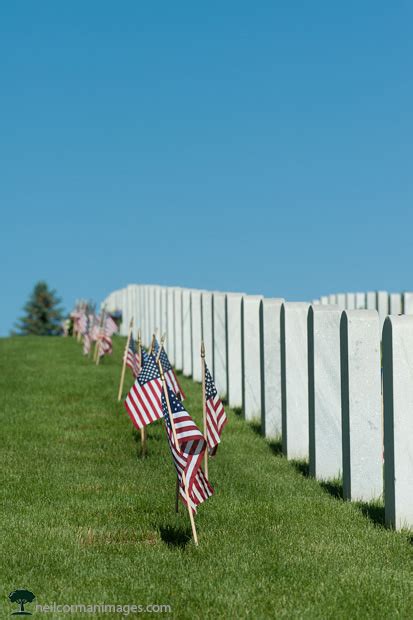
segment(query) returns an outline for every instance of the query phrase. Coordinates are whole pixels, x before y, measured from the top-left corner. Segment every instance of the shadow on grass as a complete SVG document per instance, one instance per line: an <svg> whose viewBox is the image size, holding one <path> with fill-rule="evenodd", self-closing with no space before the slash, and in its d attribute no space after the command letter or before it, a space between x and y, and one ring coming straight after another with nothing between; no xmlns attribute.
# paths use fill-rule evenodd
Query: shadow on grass
<svg viewBox="0 0 413 620"><path fill-rule="evenodd" d="M333 497L337 499L343 499L343 486L341 480L336 480L320 481L320 485L322 489Z"/></svg>
<svg viewBox="0 0 413 620"><path fill-rule="evenodd" d="M379 502L355 502L356 507L361 511L363 515L373 522L375 524L384 527L385 525L385 510L383 505Z"/></svg>
<svg viewBox="0 0 413 620"><path fill-rule="evenodd" d="M274 455L279 456L283 456L282 447L282 442L281 438L279 438L269 441L267 440L266 442L270 450ZM259 421L253 421L249 423L249 427L257 434L263 438L262 426Z"/></svg>
<svg viewBox="0 0 413 620"><path fill-rule="evenodd" d="M159 531L160 531L161 540L166 544L171 547L180 548L185 548L188 543L192 540L191 532L188 528L169 526L160 527Z"/></svg>
<svg viewBox="0 0 413 620"><path fill-rule="evenodd" d="M241 417L242 415L242 408L240 407L233 407L232 410L235 414L236 416Z"/></svg>
<svg viewBox="0 0 413 620"><path fill-rule="evenodd" d="M358 508L362 514L375 524L384 527L385 525L385 513L383 503L380 501L374 501L372 502L354 502L354 506ZM334 480L320 481L320 485L322 489L333 497L340 500L344 500L343 485L341 479L332 479Z"/></svg>
<svg viewBox="0 0 413 620"><path fill-rule="evenodd" d="M303 460L294 460L294 459L289 461L290 463L297 471L299 473L305 477L309 477L309 465L307 461Z"/></svg>
<svg viewBox="0 0 413 620"><path fill-rule="evenodd" d="M262 430L261 423L258 421L250 421L248 425L255 433L261 436L262 436Z"/></svg>
<svg viewBox="0 0 413 620"><path fill-rule="evenodd" d="M274 455L279 456L283 456L282 445L282 441L283 440L279 439L278 440L270 441L268 444L270 449Z"/></svg>

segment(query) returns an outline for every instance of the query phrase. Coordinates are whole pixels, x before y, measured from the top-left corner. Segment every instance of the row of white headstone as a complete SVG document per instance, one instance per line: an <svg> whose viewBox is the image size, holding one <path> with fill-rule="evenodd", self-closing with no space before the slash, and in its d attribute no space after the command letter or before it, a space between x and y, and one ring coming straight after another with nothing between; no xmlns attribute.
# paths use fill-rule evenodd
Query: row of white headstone
<svg viewBox="0 0 413 620"><path fill-rule="evenodd" d="M283 453L291 460L309 459L310 474L323 481L342 477L344 498L368 502L384 496L386 523L394 527L413 527L413 316L400 316L400 311L385 320L383 331L378 310L383 294L375 293L376 309L344 309L338 304L325 304L323 299L312 302L288 302L256 296L151 285L130 285L110 294L104 303L108 311L122 310L122 334L127 335L129 321L133 316L135 333L140 329L143 343L149 346L153 332L167 335L166 347L172 364L185 375L201 381L200 347L202 339L205 343L207 363L213 373L219 393L235 408L241 408L247 421L260 420L263 433L270 440L281 439ZM400 299L398 310L410 310L413 294L405 293Z"/></svg>
<svg viewBox="0 0 413 620"><path fill-rule="evenodd" d="M389 293L386 291L367 291L369 292L343 293L331 294L327 296L323 296L316 300L312 303L320 303L323 305L337 305L342 309L352 310L357 309L362 309L377 310L382 328L385 319L388 315L413 314L413 293L409 292L401 293Z"/></svg>

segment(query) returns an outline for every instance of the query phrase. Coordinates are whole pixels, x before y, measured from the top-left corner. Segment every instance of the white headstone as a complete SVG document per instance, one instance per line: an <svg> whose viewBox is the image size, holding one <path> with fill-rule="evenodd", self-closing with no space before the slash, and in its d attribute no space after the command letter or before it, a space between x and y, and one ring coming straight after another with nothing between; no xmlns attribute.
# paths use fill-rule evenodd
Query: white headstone
<svg viewBox="0 0 413 620"><path fill-rule="evenodd" d="M261 360L261 335L262 313L262 297L245 295L242 301L242 377L243 399L243 412L244 416L247 421L261 419L261 391L262 387Z"/></svg>
<svg viewBox="0 0 413 620"><path fill-rule="evenodd" d="M191 314L192 336L192 375L194 380L200 382L202 381L202 370L200 352L201 354L202 328L201 295L203 293L199 290L191 290Z"/></svg>
<svg viewBox="0 0 413 620"><path fill-rule="evenodd" d="M122 322L120 328L120 335L126 336L128 332L128 292L126 287L122 291L122 300L121 304L122 316Z"/></svg>
<svg viewBox="0 0 413 620"><path fill-rule="evenodd" d="M321 304L326 305L330 304L329 303L328 296L323 296L320 298Z"/></svg>
<svg viewBox="0 0 413 620"><path fill-rule="evenodd" d="M134 329L133 333L135 338L137 337L138 330L141 329L142 319L141 300L142 302L142 288L139 284L135 288L135 314Z"/></svg>
<svg viewBox="0 0 413 620"><path fill-rule="evenodd" d="M377 299L376 292L374 291L368 291L366 294L366 309L375 310L377 309Z"/></svg>
<svg viewBox="0 0 413 620"><path fill-rule="evenodd" d="M343 450L343 490L345 499L368 502L381 496L383 488L382 471L382 437L380 348L379 319L377 311L354 310L343 312L340 331L341 351L341 383Z"/></svg>
<svg viewBox="0 0 413 620"><path fill-rule="evenodd" d="M221 397L226 397L228 392L227 365L227 319L226 294L219 292L213 292L213 304L214 354L214 379L217 390Z"/></svg>
<svg viewBox="0 0 413 620"><path fill-rule="evenodd" d="M213 353L213 300L212 293L208 291L203 291L201 296L202 300L202 337L204 342L206 355L205 360L210 371L214 376Z"/></svg>
<svg viewBox="0 0 413 620"><path fill-rule="evenodd" d="M356 295L356 305L355 309L365 309L366 307L366 294L363 292L358 292L354 295Z"/></svg>
<svg viewBox="0 0 413 620"><path fill-rule="evenodd" d="M336 306L317 306L309 309L308 318L308 353L309 375L309 464L310 474L318 479L326 480L339 477L342 470L341 398L340 367L340 322L342 311Z"/></svg>
<svg viewBox="0 0 413 620"><path fill-rule="evenodd" d="M242 293L227 293L227 318L228 340L228 400L230 407L242 408L242 352L241 343L242 335L241 331Z"/></svg>
<svg viewBox="0 0 413 620"><path fill-rule="evenodd" d="M149 345L151 341L152 336L155 331L155 288L157 288L153 285L148 286L148 318L149 340Z"/></svg>
<svg viewBox="0 0 413 620"><path fill-rule="evenodd" d="M167 287L161 287L160 292L160 334L161 336L165 334L167 335L168 324L167 323L167 310L168 312L167 303Z"/></svg>
<svg viewBox="0 0 413 620"><path fill-rule="evenodd" d="M175 288L167 288L167 309L168 307L167 316L167 338L165 347L170 361L172 365L175 365L175 302L174 304L175 296Z"/></svg>
<svg viewBox="0 0 413 620"><path fill-rule="evenodd" d="M134 317L134 285L129 284L127 288L127 323L126 328L127 326L126 336L129 332L129 327L131 319L134 318L136 321L136 317Z"/></svg>
<svg viewBox="0 0 413 620"><path fill-rule="evenodd" d="M145 322L144 337L144 341L143 341L146 346L149 346L151 338L152 327L151 312L151 296L152 294L150 285L145 285Z"/></svg>
<svg viewBox="0 0 413 620"><path fill-rule="evenodd" d="M356 294L354 293L346 293L346 299L345 303L346 309L351 309L351 310L356 308Z"/></svg>
<svg viewBox="0 0 413 620"><path fill-rule="evenodd" d="M333 305L337 303L337 295L335 294L331 294L329 295L328 296L328 304Z"/></svg>
<svg viewBox="0 0 413 620"><path fill-rule="evenodd" d="M177 370L183 370L183 333L182 310L182 288L174 288L174 303L175 325L175 366Z"/></svg>
<svg viewBox="0 0 413 620"><path fill-rule="evenodd" d="M282 305L281 316L281 347L282 405L282 444L284 454L290 459L304 459L308 457L309 445L308 400L308 361L307 338L307 319L309 304L300 302L287 302Z"/></svg>
<svg viewBox="0 0 413 620"><path fill-rule="evenodd" d="M402 295L399 293L391 293L389 296L389 313L392 315L398 315L402 314Z"/></svg>
<svg viewBox="0 0 413 620"><path fill-rule="evenodd" d="M385 516L386 524L397 529L406 528L413 529L413 457L412 448L413 426L413 316L392 316L385 320L383 332L383 382L384 404L384 446L385 460L384 464L385 490Z"/></svg>
<svg viewBox="0 0 413 620"><path fill-rule="evenodd" d="M382 329L384 322L385 318L389 315L389 296L387 292L383 291L378 291L376 299L376 307L379 315L380 325L380 334L381 336Z"/></svg>
<svg viewBox="0 0 413 620"><path fill-rule="evenodd" d="M413 292L404 292L403 295L403 314L408 315L413 315Z"/></svg>
<svg viewBox="0 0 413 620"><path fill-rule="evenodd" d="M182 326L183 332L182 336L183 350L183 374L188 377L192 376L192 335L191 312L191 289L182 289Z"/></svg>
<svg viewBox="0 0 413 620"><path fill-rule="evenodd" d="M264 298L262 302L262 342L261 346L262 358L262 415L261 422L263 434L268 438L273 439L281 436L282 428L282 404L281 381L281 352L280 321L281 307L284 301L283 299L272 299Z"/></svg>
<svg viewBox="0 0 413 620"><path fill-rule="evenodd" d="M157 285L158 286L154 286L154 331L159 341L161 337L161 287Z"/></svg>
<svg viewBox="0 0 413 620"><path fill-rule="evenodd" d="M338 293L336 297L336 305L338 305L340 309L345 309L346 305L346 294L342 293Z"/></svg>

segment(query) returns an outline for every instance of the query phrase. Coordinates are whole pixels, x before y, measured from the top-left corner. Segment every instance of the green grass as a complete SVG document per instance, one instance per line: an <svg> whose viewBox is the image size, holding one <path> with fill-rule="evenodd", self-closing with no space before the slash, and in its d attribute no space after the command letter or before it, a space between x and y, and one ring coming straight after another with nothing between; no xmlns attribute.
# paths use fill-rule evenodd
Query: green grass
<svg viewBox="0 0 413 620"><path fill-rule="evenodd" d="M218 454L210 466L210 478L217 493L199 509L196 521L201 546L196 549L191 541L188 515L181 504L179 516L174 513L175 474L162 426L149 427L147 458L140 458L139 443L121 403L116 402L123 340L116 339L114 356L98 367L82 357L80 347L73 339L33 338L0 339L1 425L1 474L0 603L1 617L8 618L12 608L6 597L11 590L26 587L35 593L38 603L70 603L170 604L173 612L161 617L190 618L379 618L413 618L413 551L408 533L391 532L379 525L381 508L360 506L341 501L339 484L322 485L305 476L305 465L289 463L251 427L231 411ZM190 413L201 420L200 386L182 378Z"/></svg>

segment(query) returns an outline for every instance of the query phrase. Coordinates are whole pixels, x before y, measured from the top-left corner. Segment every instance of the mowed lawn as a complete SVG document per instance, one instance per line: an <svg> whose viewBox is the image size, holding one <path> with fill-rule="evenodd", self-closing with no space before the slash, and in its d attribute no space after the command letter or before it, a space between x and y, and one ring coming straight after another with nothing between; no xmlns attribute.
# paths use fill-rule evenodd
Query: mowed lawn
<svg viewBox="0 0 413 620"><path fill-rule="evenodd" d="M8 592L21 587L33 591L39 604L169 604L173 612L162 617L191 618L351 618L413 618L413 550L409 534L387 531L356 506L338 499L284 458L237 415L229 411L229 419L217 457L210 465L210 478L216 494L200 507L196 519L200 544L196 549L191 541L188 515L182 503L178 516L174 513L175 474L162 425L148 428L148 457L141 458L138 438L122 405L116 399L124 339L116 338L114 355L98 367L81 355L81 347L74 339L25 337L0 340L1 424L1 550L1 617L7 617L14 608L7 599ZM201 421L201 386L181 378L187 397L187 409Z"/></svg>

